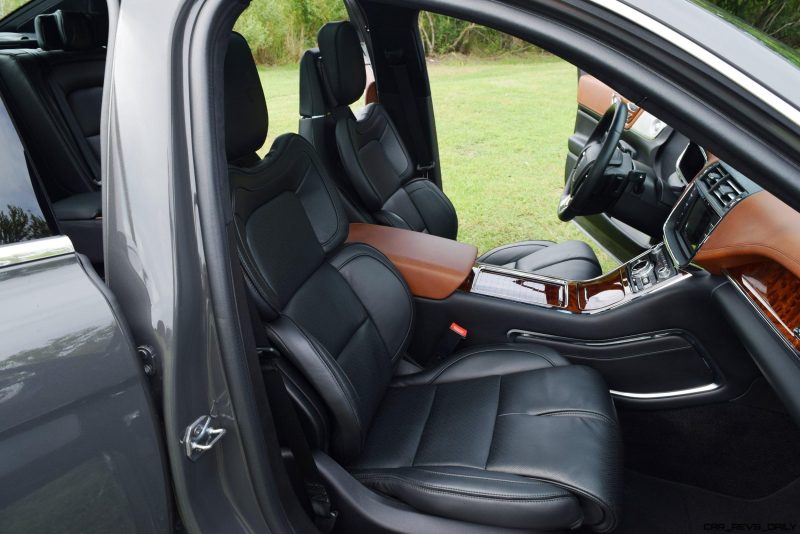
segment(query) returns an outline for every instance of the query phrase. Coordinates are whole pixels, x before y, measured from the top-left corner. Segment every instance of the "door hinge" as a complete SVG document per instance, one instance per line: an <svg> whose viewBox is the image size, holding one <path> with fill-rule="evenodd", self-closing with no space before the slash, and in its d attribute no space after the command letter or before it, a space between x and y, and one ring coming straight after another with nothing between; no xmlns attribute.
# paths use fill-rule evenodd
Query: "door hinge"
<svg viewBox="0 0 800 534"><path fill-rule="evenodd" d="M226 429L212 426L214 419L208 415L203 415L186 428L183 439L181 442L184 446L186 455L190 460L195 461L205 452L211 449L226 433Z"/></svg>

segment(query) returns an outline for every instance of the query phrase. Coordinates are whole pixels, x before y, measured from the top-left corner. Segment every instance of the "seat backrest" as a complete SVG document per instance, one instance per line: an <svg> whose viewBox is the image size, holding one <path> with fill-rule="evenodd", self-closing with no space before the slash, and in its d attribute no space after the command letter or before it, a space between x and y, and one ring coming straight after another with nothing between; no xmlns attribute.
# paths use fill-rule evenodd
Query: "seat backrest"
<svg viewBox="0 0 800 534"><path fill-rule="evenodd" d="M262 161L254 154L266 138L268 117L260 81L248 44L236 33L230 39L225 65L226 146L237 247L254 302L270 339L308 381L325 404L332 420L332 450L340 458L352 457L360 451L370 422L409 340L413 317L413 304L406 285L391 263L375 249L361 244L344 245L349 227L335 188L314 149L304 138L294 134L280 135Z"/></svg>
<svg viewBox="0 0 800 534"><path fill-rule="evenodd" d="M4 85L4 94L35 166L52 201L98 189L100 181L100 121L106 52L104 47L107 36L107 16L103 14L72 13L59 10L51 14L39 15L35 20L39 49L7 50L0 52L0 76Z"/></svg>
<svg viewBox="0 0 800 534"><path fill-rule="evenodd" d="M457 235L457 216L451 202L437 186L427 179L418 176L413 160L394 123L381 103L371 103L354 115L349 108L362 94L366 80L362 47L354 26L346 21L325 24L319 31L318 38L319 49L322 56L321 81L335 124L335 140L342 165L361 201L381 224L425 232L452 239Z"/></svg>
<svg viewBox="0 0 800 534"><path fill-rule="evenodd" d="M320 76L321 56L319 49L314 48L306 51L301 58L299 78L299 134L312 144L329 172L340 192L344 208L350 222L376 223L370 212L361 202L341 164L335 140L335 123L324 94Z"/></svg>

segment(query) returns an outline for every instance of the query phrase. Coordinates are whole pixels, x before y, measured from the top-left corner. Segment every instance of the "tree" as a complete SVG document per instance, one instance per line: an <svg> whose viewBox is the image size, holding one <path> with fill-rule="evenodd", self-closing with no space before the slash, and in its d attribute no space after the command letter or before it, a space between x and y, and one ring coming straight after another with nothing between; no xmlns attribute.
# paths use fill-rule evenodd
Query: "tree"
<svg viewBox="0 0 800 534"><path fill-rule="evenodd" d="M51 234L48 224L41 216L38 216L17 206L7 205L7 211L0 211L0 244L8 244L29 239L33 239L50 236Z"/></svg>

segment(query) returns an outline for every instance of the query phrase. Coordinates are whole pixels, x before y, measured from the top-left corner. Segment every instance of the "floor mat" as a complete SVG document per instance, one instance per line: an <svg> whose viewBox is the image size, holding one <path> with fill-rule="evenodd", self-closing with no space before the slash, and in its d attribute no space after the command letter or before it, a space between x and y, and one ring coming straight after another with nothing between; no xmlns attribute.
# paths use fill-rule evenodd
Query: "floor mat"
<svg viewBox="0 0 800 534"><path fill-rule="evenodd" d="M625 494L621 524L615 533L626 534L687 534L715 532L800 532L800 478L780 490L764 498L751 500L732 497L686 485L676 483L626 470L625 477Z"/></svg>

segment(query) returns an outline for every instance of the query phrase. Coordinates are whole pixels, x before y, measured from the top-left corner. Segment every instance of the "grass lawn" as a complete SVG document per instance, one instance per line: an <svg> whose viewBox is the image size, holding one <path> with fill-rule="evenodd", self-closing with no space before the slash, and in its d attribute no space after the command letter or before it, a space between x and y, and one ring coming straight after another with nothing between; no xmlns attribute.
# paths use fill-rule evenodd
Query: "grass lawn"
<svg viewBox="0 0 800 534"><path fill-rule="evenodd" d="M455 205L459 218L459 240L475 244L481 252L498 245L526 239L547 239L558 241L573 239L588 240L575 225L562 223L556 218L556 207L562 188L568 136L573 132L576 109L577 72L573 66L552 56L498 61L449 59L428 64L436 116L444 190ZM270 114L270 136L262 153L269 147L275 135L297 130L298 112L298 75L296 66L262 68L261 73ZM612 268L616 262L589 242L596 250L605 270Z"/></svg>

